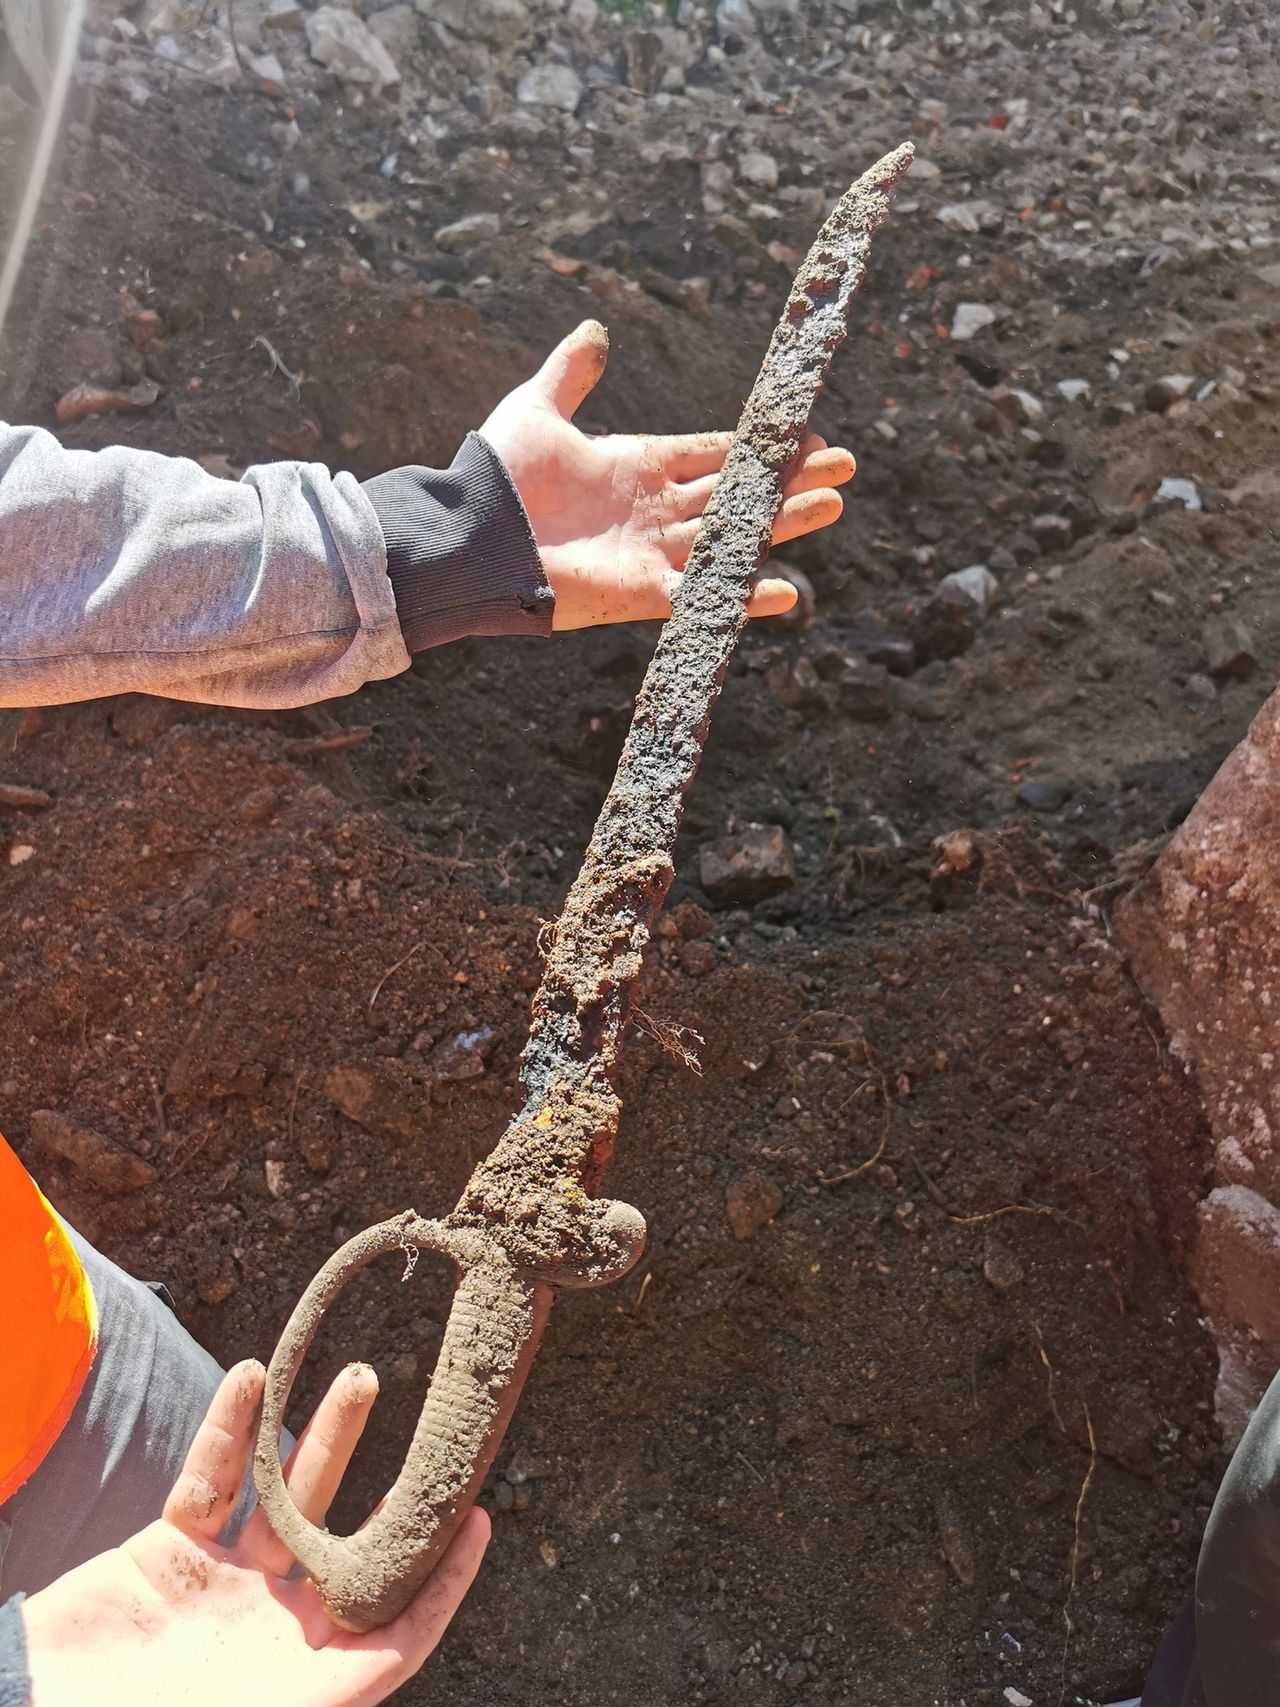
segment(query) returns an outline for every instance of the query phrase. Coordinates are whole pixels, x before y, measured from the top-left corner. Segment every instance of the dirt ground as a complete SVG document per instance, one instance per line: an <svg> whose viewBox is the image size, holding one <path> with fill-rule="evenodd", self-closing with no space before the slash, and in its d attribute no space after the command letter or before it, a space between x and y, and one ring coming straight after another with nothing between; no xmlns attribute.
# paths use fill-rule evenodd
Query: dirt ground
<svg viewBox="0 0 1280 1707"><path fill-rule="evenodd" d="M1104 62L1159 64L1187 79L1183 123L1205 129L1204 40L1094 20L1041 149L1040 213L974 236L931 216L894 217L817 425L862 463L842 524L821 540L783 555L812 578L816 616L806 629L760 625L744 642L718 711L685 824L668 931L654 951L640 1005L656 1021L693 1027L705 1039L697 1074L636 1031L624 1078L626 1110L608 1191L643 1210L651 1228L642 1267L618 1287L560 1305L486 1498L496 1518L485 1573L407 1704L779 1702L819 1707L1037 1707L1136 1693L1159 1634L1185 1593L1222 1448L1212 1425L1213 1352L1184 1272L1207 1133L1196 1089L1171 1059L1107 935L1107 908L1176 824L1269 689L1280 615L1269 600L1276 487L1277 293L1258 265L1221 245L1139 245L1083 267L1068 244L1030 239L1094 195L1086 140L1061 115L1101 97ZM549 642L463 642L345 703L267 717L140 699L0 715L0 779L49 790L49 810L0 814L0 1123L57 1203L113 1257L169 1285L190 1328L223 1359L267 1353L298 1292L334 1244L403 1207L446 1209L514 1100L539 934L567 887L613 766L653 634L638 627ZM2 393L10 418L52 425L55 400L74 383L138 376L125 326L137 305L155 307L165 337L148 353L159 401L140 414L95 418L63 430L68 443L118 442L205 458L219 473L271 456L308 456L366 474L408 460L442 461L554 337L590 312L607 320L613 361L592 411L601 429L731 424L813 218L793 205L774 255L730 252L695 155L655 167L642 192L602 122L612 213L549 233L581 267L557 271L542 256L548 233L573 195L563 137L553 130L495 144L516 206L543 211L494 238L487 285L445 248L424 261L424 231L492 201L478 144L409 184L379 171L390 137L386 108L335 105L328 88L289 95L304 143L268 167L286 98L193 76L162 80L142 106L100 77L80 91L5 346ZM394 1471L430 1372L447 1286L424 1261L410 1284L380 1270L352 1294L309 1361L300 1411L347 1356L373 1360L383 1382L378 1416L344 1491L353 1521ZM1002 82L956 48L871 88L847 139L813 122L825 191L832 193L946 90L954 114L925 136L946 174L985 173L986 117L1013 90L1056 101L1040 81L1038 37L1003 39ZM946 571L986 562L1001 584L971 649L890 678L883 718L862 722L788 684L834 656L913 633L931 589ZM751 909L706 909L697 846L744 823L783 824L797 849L794 889ZM146 1189L108 1198L50 1152L35 1111L50 1110L143 1158ZM1224 615L1247 624L1254 668L1212 679L1201 625ZM994 303L999 321L972 343L943 337L959 301ZM820 108L817 75L794 78L779 152ZM1146 388L1175 370L1195 377L1187 408L1150 407ZM906 52L948 39L926 7L912 23L890 8ZM1246 95L1217 115L1223 144L1253 147ZM935 838L969 830L966 872L940 871ZM1195 479L1200 509L1157 500L1165 476ZM348 725L372 733L337 753L316 749ZM288 383L256 340L267 337L302 385ZM1087 407L1054 389L1082 377Z"/></svg>

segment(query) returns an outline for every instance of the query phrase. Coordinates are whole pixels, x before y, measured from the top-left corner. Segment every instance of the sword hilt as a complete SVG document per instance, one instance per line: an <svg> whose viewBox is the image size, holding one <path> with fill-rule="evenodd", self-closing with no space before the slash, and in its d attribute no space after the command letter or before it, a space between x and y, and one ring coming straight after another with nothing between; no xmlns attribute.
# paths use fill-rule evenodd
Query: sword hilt
<svg viewBox="0 0 1280 1707"><path fill-rule="evenodd" d="M361 1633L389 1622L405 1609L429 1576L474 1500L498 1450L539 1344L557 1289L594 1286L618 1278L635 1263L644 1245L644 1222L636 1210L615 1201L592 1199L583 1202L585 1218L604 1234L608 1257L584 1270L580 1263L521 1262L502 1232L423 1219L411 1210L364 1230L330 1256L293 1310L268 1367L254 1458L254 1480L262 1507L273 1529L311 1576L332 1619L343 1628ZM352 1276L379 1256L398 1250L411 1259L418 1250L430 1250L453 1260L458 1277L440 1351L409 1448L398 1477L382 1503L355 1534L343 1538L316 1527L297 1510L283 1481L278 1441L293 1384L325 1315Z"/></svg>

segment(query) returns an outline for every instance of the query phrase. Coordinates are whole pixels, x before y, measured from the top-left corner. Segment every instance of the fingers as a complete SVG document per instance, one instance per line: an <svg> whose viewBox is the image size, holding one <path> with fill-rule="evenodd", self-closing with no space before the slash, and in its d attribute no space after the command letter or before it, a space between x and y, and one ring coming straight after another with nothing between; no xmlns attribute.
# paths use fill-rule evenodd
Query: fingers
<svg viewBox="0 0 1280 1707"><path fill-rule="evenodd" d="M216 1540L233 1512L240 1493L265 1380L265 1370L257 1360L247 1360L233 1367L224 1377L190 1447L183 1468L165 1504L163 1517L190 1537Z"/></svg>
<svg viewBox="0 0 1280 1707"><path fill-rule="evenodd" d="M766 578L758 583L748 604L748 616L754 618L775 616L783 614L794 606L798 598L798 593L794 584L782 578Z"/></svg>
<svg viewBox="0 0 1280 1707"><path fill-rule="evenodd" d="M717 473L723 465L733 440L732 432L708 432L689 435L673 435L657 441L661 468L667 480L682 483Z"/></svg>
<svg viewBox="0 0 1280 1707"><path fill-rule="evenodd" d="M785 486L784 497L792 497L811 491L832 488L851 480L856 471L856 463L851 453L840 447L828 448L818 439L815 447L801 458ZM702 516L720 478L718 472L671 488L670 513L675 520L691 519Z"/></svg>
<svg viewBox="0 0 1280 1707"><path fill-rule="evenodd" d="M669 481L683 483L718 473L723 465L734 438L733 432L708 432L699 434L667 436L654 441L662 471ZM816 434L809 434L801 445L799 461L827 448L826 440Z"/></svg>
<svg viewBox="0 0 1280 1707"><path fill-rule="evenodd" d="M780 544L832 524L842 514L843 502L837 491L824 487L785 498L775 518L771 542ZM682 568L687 561L701 522L700 515L665 528L661 542L662 548L670 563L677 568Z"/></svg>
<svg viewBox="0 0 1280 1707"><path fill-rule="evenodd" d="M856 472L856 462L852 454L842 447L824 447L805 456L799 463L784 487L784 497L795 496L805 492L842 485L851 480Z"/></svg>
<svg viewBox="0 0 1280 1707"><path fill-rule="evenodd" d="M843 500L835 490L820 489L785 499L775 519L772 537L773 544L780 544L831 525L840 518L843 510Z"/></svg>
<svg viewBox="0 0 1280 1707"><path fill-rule="evenodd" d="M565 419L570 419L604 373L608 355L608 333L598 321L588 320L582 323L553 350L534 379L534 385Z"/></svg>
<svg viewBox="0 0 1280 1707"><path fill-rule="evenodd" d="M284 1481L299 1512L312 1523L322 1526L367 1422L379 1389L376 1373L366 1364L351 1364L339 1373L318 1405L284 1466ZM241 1538L245 1554L259 1570L283 1576L293 1567L293 1553L275 1535L260 1508L251 1517Z"/></svg>

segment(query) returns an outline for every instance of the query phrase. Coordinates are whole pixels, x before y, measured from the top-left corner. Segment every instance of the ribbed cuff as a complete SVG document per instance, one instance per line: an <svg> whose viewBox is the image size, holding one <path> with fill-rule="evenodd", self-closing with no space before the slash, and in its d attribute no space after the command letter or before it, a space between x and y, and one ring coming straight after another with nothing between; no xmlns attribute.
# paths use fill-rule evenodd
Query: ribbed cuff
<svg viewBox="0 0 1280 1707"><path fill-rule="evenodd" d="M412 653L469 635L550 634L554 601L521 500L501 460L479 434L469 434L447 472L412 466L399 468L362 483L384 534L388 570L406 648Z"/></svg>
<svg viewBox="0 0 1280 1707"><path fill-rule="evenodd" d="M0 1707L28 1707L31 1691L27 1659L26 1633L21 1613L21 1604L25 1597L20 1592L7 1600L0 1607Z"/></svg>

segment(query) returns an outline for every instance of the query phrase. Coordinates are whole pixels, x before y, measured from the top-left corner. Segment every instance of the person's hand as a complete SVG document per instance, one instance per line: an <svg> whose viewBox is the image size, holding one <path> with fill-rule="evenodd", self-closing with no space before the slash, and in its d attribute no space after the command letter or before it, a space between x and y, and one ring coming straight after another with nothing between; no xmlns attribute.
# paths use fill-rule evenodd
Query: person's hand
<svg viewBox="0 0 1280 1707"><path fill-rule="evenodd" d="M23 1603L34 1707L218 1707L243 1700L275 1707L356 1707L379 1702L417 1670L436 1646L478 1571L489 1535L489 1519L478 1507L470 1512L430 1579L404 1613L387 1627L357 1636L334 1626L310 1580L289 1578L295 1560L256 1510L233 1546L217 1541L238 1500L264 1384L263 1366L247 1361L230 1370L218 1390L160 1518L118 1547L71 1571ZM355 1364L337 1376L286 1465L286 1480L300 1511L321 1524L364 1426L378 1386L372 1369Z"/></svg>
<svg viewBox="0 0 1280 1707"><path fill-rule="evenodd" d="M572 417L604 372L608 351L607 332L597 321L586 321L560 343L536 375L501 401L480 431L507 468L525 506L555 599L553 626L557 630L669 615L670 599L732 441L730 432L665 437L624 435L587 436L572 424ZM843 502L834 488L854 476L853 455L810 435L787 487L773 527L775 545L829 525L840 516ZM748 608L751 616L779 615L794 604L797 592L785 579L762 579Z"/></svg>

